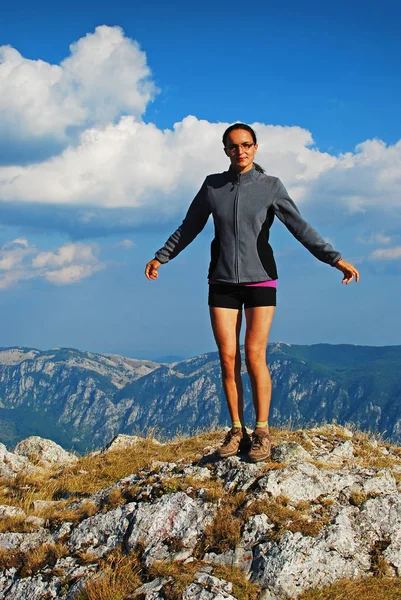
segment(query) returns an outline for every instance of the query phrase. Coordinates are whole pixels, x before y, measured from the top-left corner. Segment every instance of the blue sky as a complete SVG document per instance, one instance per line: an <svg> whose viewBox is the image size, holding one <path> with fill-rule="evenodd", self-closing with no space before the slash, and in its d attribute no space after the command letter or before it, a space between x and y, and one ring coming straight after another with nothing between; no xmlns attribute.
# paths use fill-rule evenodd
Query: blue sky
<svg viewBox="0 0 401 600"><path fill-rule="evenodd" d="M225 127L237 119L254 125L260 141L258 160L270 174L280 177L308 221L362 272L358 285L342 286L340 273L314 259L279 222L273 224L271 239L279 269L278 305L270 339L305 344L323 342L377 345L401 343L399 304L401 263L401 154L400 5L387 0L383 2L285 3L254 2L249 10L238 2L173 3L73 2L59 7L49 2L11 2L2 12L0 32L0 304L2 319L0 346L19 345L46 348L68 346L100 352L115 352L136 357L187 356L215 350L208 319L206 276L212 232L211 224L179 257L161 269L158 282L148 282L143 275L144 266L179 223L206 174L227 168L220 140Z"/></svg>

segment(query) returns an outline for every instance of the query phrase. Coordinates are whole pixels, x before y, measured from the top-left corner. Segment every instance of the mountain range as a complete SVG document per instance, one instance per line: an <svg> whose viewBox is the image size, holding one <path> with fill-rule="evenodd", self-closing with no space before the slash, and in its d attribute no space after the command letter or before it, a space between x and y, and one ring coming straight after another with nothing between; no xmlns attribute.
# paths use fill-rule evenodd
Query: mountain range
<svg viewBox="0 0 401 600"><path fill-rule="evenodd" d="M218 354L214 352L168 364L130 358L117 355L92 353L69 348L57 348L46 351L22 347L0 348L0 442L10 446L33 434L52 439L67 449L82 452L102 447L117 433L134 434L155 431L158 437L168 438L180 433L186 435L227 424L229 420L221 384ZM294 345L278 342L268 345L267 356L273 382L270 425L275 426L286 424L296 427L328 422L352 425L360 429L376 432L397 443L401 442L401 346L376 347L347 345ZM245 419L251 427L254 421L249 380L243 362L243 376L245 396Z"/></svg>

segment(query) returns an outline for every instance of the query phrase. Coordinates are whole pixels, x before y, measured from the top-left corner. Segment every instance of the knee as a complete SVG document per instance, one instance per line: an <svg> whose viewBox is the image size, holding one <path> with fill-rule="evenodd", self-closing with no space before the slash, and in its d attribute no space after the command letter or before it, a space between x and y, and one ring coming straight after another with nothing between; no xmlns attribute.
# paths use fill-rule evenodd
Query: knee
<svg viewBox="0 0 401 600"><path fill-rule="evenodd" d="M245 348L245 359L248 372L253 372L258 370L262 367L266 367L266 350L265 348L249 346Z"/></svg>
<svg viewBox="0 0 401 600"><path fill-rule="evenodd" d="M234 377L238 366L238 353L230 351L220 352L220 358L222 373L224 378L230 378Z"/></svg>

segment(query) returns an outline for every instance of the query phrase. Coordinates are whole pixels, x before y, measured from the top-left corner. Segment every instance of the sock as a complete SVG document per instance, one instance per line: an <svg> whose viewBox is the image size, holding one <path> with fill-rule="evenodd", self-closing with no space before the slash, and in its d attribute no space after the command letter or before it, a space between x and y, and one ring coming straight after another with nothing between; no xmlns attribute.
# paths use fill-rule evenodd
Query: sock
<svg viewBox="0 0 401 600"><path fill-rule="evenodd" d="M242 425L240 421L236 421L234 422L233 420L232 424L232 428L241 428L242 426Z"/></svg>
<svg viewBox="0 0 401 600"><path fill-rule="evenodd" d="M267 428L268 426L268 421L257 421L255 425L255 429L258 428Z"/></svg>

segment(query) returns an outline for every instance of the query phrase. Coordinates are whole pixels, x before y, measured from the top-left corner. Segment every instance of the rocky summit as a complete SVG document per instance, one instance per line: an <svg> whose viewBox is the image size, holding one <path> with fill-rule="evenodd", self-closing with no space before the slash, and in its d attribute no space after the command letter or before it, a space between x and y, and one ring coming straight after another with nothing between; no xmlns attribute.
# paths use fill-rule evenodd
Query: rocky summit
<svg viewBox="0 0 401 600"><path fill-rule="evenodd" d="M216 450L225 433L212 432L163 444L150 439L121 437L103 451L78 459L39 439L19 443L18 454L3 450L2 461L9 468L2 471L0 518L0 598L11 600L90 600L159 599L212 600L221 599L278 600L301 599L310 590L334 585L338 581L372 581L378 576L401 593L401 449L366 434L334 425L302 430L273 430L273 455L268 462L250 464L243 455L217 460Z"/></svg>

